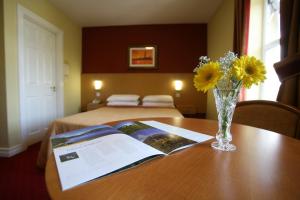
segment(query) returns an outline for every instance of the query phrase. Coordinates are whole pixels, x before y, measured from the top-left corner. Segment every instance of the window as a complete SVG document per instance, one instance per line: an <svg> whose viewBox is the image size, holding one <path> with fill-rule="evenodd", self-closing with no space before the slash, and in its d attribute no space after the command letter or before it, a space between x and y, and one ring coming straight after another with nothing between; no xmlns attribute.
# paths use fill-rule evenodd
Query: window
<svg viewBox="0 0 300 200"><path fill-rule="evenodd" d="M280 5L279 7L280 0L265 0L264 11L263 34L263 38L262 57L266 67L267 73L267 78L262 86L260 96L261 99L272 100L276 100L280 84L280 82L275 71L273 66L276 62L280 61L280 15L279 11Z"/></svg>
<svg viewBox="0 0 300 200"><path fill-rule="evenodd" d="M279 6L280 0L251 0L250 15L249 39L248 54L254 56L263 60L266 67L267 72L266 76L267 78L264 83L257 86L252 86L250 90L246 90L246 100L262 99L269 100L276 100L280 84L279 80L273 66L276 62L280 61L280 21Z"/></svg>

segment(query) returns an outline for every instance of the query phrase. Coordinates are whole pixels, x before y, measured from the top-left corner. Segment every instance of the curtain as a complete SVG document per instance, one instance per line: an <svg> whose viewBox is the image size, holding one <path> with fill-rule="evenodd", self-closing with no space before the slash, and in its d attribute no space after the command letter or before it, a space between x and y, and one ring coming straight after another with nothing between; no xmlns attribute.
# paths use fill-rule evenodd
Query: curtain
<svg viewBox="0 0 300 200"><path fill-rule="evenodd" d="M294 55L298 52L300 52L300 1L298 0L281 0L280 5L280 15L281 37L280 41L281 45L281 58L283 59L289 56L293 56Z"/></svg>
<svg viewBox="0 0 300 200"><path fill-rule="evenodd" d="M280 40L281 48L281 56L282 60L274 65L275 70L281 81L281 85L277 97L277 101L300 108L300 84L299 71L300 65L299 61L296 62L300 56L300 0L281 0L280 5L280 14L281 36ZM292 63L294 64L287 64Z"/></svg>
<svg viewBox="0 0 300 200"><path fill-rule="evenodd" d="M250 9L250 0L235 0L234 21L234 38L233 51L239 55L246 55L248 50L248 43L249 29ZM242 88L240 94L240 99L238 100L242 101L245 100L245 88Z"/></svg>

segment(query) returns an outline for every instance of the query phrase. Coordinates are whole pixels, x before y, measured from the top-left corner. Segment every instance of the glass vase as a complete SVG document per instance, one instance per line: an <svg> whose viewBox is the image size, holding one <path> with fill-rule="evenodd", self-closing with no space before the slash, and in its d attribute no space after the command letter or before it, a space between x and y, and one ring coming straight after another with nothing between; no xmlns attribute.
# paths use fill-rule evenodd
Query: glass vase
<svg viewBox="0 0 300 200"><path fill-rule="evenodd" d="M239 86L237 89L229 89L231 90L223 89L214 89L213 92L215 99L216 106L218 115L218 131L216 135L216 141L211 144L212 147L219 150L224 151L232 151L236 150L236 146L230 143L232 140L232 135L230 131L232 119L235 107L238 99L240 88Z"/></svg>

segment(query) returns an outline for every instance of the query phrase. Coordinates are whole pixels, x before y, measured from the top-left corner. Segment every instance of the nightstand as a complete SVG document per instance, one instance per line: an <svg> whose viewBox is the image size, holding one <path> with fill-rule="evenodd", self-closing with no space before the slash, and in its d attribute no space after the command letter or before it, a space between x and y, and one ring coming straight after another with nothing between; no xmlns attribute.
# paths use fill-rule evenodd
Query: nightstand
<svg viewBox="0 0 300 200"><path fill-rule="evenodd" d="M95 109L105 106L105 103L88 103L87 106L87 111L95 110Z"/></svg>
<svg viewBox="0 0 300 200"><path fill-rule="evenodd" d="M192 118L205 119L206 117L206 113L191 113L187 114L183 113L182 115L186 118Z"/></svg>
<svg viewBox="0 0 300 200"><path fill-rule="evenodd" d="M205 119L206 115L206 113L202 113L198 111L196 107L192 105L176 105L176 107L181 113L184 117L189 118L194 118Z"/></svg>

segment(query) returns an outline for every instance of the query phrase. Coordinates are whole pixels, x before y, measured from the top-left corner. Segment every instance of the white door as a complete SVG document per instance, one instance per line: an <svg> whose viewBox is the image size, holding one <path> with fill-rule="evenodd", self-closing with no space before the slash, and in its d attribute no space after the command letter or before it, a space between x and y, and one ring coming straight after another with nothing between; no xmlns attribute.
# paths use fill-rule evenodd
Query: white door
<svg viewBox="0 0 300 200"><path fill-rule="evenodd" d="M57 115L57 106L56 87L57 83L56 76L56 35L50 31L27 19L24 19L23 24L23 70L23 74L21 80L23 80L22 86L23 100L23 122L24 126L22 131L25 132L27 146L41 140L47 129L49 123L55 119Z"/></svg>

